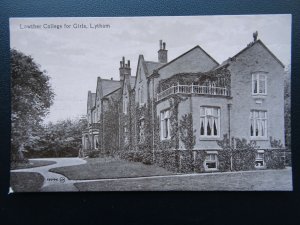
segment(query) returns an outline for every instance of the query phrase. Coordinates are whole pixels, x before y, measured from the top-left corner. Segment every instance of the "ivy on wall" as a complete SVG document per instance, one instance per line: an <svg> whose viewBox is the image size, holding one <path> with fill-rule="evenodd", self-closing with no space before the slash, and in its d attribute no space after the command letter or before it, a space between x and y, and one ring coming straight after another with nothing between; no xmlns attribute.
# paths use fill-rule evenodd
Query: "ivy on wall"
<svg viewBox="0 0 300 225"><path fill-rule="evenodd" d="M180 130L180 139L183 143L185 147L185 149L190 150L192 150L194 147L196 143L196 136L193 134L197 131L195 130L193 130L193 118L192 113L188 113L188 114L183 115L181 120L180 121L179 132Z"/></svg>
<svg viewBox="0 0 300 225"><path fill-rule="evenodd" d="M255 163L255 156L257 148L260 148L256 145L255 141L246 142L248 141L245 139L241 139L232 137L230 140L227 134L225 134L222 140L217 141L217 144L222 148L221 152L220 150L218 156L220 163L220 168L218 168L222 171L228 171L228 170L232 171L247 170L254 169Z"/></svg>

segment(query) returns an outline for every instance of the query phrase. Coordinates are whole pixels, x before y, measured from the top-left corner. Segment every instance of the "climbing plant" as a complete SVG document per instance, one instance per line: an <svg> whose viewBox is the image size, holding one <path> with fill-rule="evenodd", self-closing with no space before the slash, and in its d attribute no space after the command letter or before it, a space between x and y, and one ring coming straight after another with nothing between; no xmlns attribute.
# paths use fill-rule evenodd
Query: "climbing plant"
<svg viewBox="0 0 300 225"><path fill-rule="evenodd" d="M185 149L190 150L192 150L193 149L195 145L196 137L194 134L196 131L197 130L193 130L193 120L192 113L188 113L188 114L183 115L181 120L180 121L179 129L180 133L180 139L183 143L185 147Z"/></svg>

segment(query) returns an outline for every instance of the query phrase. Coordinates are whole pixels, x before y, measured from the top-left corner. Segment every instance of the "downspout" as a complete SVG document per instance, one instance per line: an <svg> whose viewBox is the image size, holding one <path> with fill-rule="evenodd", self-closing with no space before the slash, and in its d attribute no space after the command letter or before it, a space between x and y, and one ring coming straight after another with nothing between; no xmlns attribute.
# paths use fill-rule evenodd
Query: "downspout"
<svg viewBox="0 0 300 225"><path fill-rule="evenodd" d="M228 131L229 145L234 144L232 143L231 142L231 108L232 104L230 102L228 105L227 103L228 115ZM234 170L233 169L233 152L231 152L230 159L230 171ZM231 151L233 151L231 147L230 146Z"/></svg>
<svg viewBox="0 0 300 225"><path fill-rule="evenodd" d="M119 131L118 140L119 146L118 144L119 154L120 152L121 145L120 143L120 139L121 133L120 124L121 118L120 120L121 112L122 112L121 108L123 101L123 96L121 92L121 100L118 106L118 120L119 118L118 125Z"/></svg>
<svg viewBox="0 0 300 225"><path fill-rule="evenodd" d="M152 159L154 164L155 158L155 151L154 153L155 149L154 147L155 143L154 137L155 131L154 116L154 102L155 98L154 93L154 77L152 77Z"/></svg>
<svg viewBox="0 0 300 225"><path fill-rule="evenodd" d="M231 108L232 104L230 102L228 105L227 103L228 113L228 137L230 141L231 139Z"/></svg>
<svg viewBox="0 0 300 225"><path fill-rule="evenodd" d="M104 154L104 113L103 106L104 108L103 99L101 99L101 107L102 121L102 136L101 134L102 138L102 150Z"/></svg>
<svg viewBox="0 0 300 225"><path fill-rule="evenodd" d="M192 118L192 122L191 127L192 125L192 131L194 131L193 126L193 104L192 99L192 95L191 93L190 100L190 111ZM193 172L195 172L195 165L196 151L193 150L195 149L191 149L192 153L191 157L193 158ZM180 137L179 140L177 141L180 141ZM179 115L179 110L178 113ZM180 136L180 133L179 134Z"/></svg>

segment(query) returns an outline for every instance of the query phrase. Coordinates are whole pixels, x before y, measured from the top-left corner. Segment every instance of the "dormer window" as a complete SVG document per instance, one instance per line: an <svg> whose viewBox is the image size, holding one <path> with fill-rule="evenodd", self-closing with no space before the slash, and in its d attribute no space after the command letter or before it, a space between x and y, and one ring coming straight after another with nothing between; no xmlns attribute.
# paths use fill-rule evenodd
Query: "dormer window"
<svg viewBox="0 0 300 225"><path fill-rule="evenodd" d="M267 78L266 73L260 72L258 73L256 73L252 74L252 95L266 95L267 93Z"/></svg>

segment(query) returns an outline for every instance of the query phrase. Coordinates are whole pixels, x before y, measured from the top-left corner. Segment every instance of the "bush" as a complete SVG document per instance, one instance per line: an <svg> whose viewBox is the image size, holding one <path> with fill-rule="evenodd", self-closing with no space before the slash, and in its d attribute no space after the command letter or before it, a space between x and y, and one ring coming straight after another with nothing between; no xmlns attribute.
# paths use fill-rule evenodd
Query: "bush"
<svg viewBox="0 0 300 225"><path fill-rule="evenodd" d="M100 151L98 150L92 150L88 152L87 151L87 156L90 158L98 158L100 154Z"/></svg>

